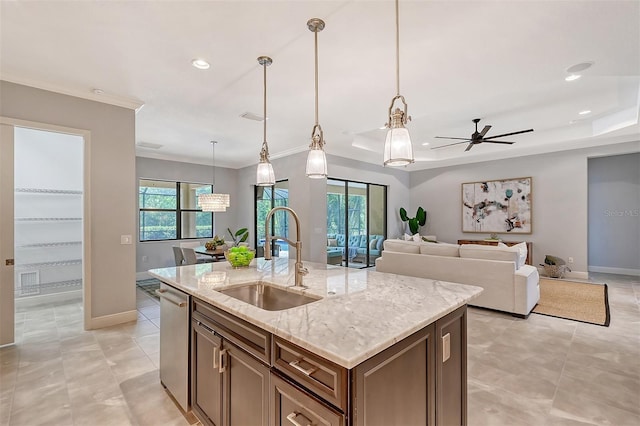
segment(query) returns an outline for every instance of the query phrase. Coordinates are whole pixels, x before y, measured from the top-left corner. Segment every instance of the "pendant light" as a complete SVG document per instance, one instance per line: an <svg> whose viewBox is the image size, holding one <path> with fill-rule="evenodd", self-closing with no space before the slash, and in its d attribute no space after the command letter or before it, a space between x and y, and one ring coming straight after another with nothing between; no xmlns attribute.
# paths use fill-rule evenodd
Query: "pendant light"
<svg viewBox="0 0 640 426"><path fill-rule="evenodd" d="M212 193L208 194L202 194L198 196L198 203L200 206L202 211L209 212L226 212L226 208L230 206L230 198L229 194L223 194L215 193L216 188L215 185L215 146L218 141L211 141L213 156L212 154L213 162L213 170Z"/></svg>
<svg viewBox="0 0 640 426"><path fill-rule="evenodd" d="M324 147L325 142L323 136L323 132L318 120L318 43L317 39L318 33L324 29L325 23L321 19L313 18L307 22L308 29L314 33L315 43L315 124L313 128L311 137L312 141L309 147L310 149L308 155L306 167L306 175L310 178L319 179L326 178L328 174L327 169L327 162Z"/></svg>
<svg viewBox="0 0 640 426"><path fill-rule="evenodd" d="M389 117L389 122L384 125L389 129L386 138L384 148L384 166L405 166L414 162L413 150L409 133L405 126L411 119L407 114L407 104L405 101L404 96L400 95L399 46L399 1L395 0L396 24L396 86L397 90L396 95L392 100L388 111ZM393 110L394 105L397 100L401 101L404 107L402 111L399 107Z"/></svg>
<svg viewBox="0 0 640 426"><path fill-rule="evenodd" d="M267 117L267 97L266 74L266 67L272 64L272 59L266 56L261 56L257 58L259 64L263 66L263 82L264 88L263 105L264 109L263 120L263 141L261 150L259 163L257 167L257 171L256 175L257 177L256 186L270 186L275 185L275 178L274 171L269 159L269 151L266 137Z"/></svg>

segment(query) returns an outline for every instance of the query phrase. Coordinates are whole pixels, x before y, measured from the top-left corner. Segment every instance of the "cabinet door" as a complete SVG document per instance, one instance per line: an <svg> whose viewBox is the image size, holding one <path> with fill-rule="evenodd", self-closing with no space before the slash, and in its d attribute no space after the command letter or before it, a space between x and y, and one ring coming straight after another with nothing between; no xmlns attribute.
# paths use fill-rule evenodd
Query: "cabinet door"
<svg viewBox="0 0 640 426"><path fill-rule="evenodd" d="M193 333L192 348L192 408L205 425L222 426L223 414L223 393L223 382L220 364L221 359L222 339L210 327L200 321L194 320L192 324Z"/></svg>
<svg viewBox="0 0 640 426"><path fill-rule="evenodd" d="M436 322L436 387L437 391L436 402L436 424L441 425L466 425L467 389L466 365L467 361L466 322L466 307L465 305Z"/></svg>
<svg viewBox="0 0 640 426"><path fill-rule="evenodd" d="M435 421L435 362L434 323L433 323L359 365L355 368L352 393L353 409L353 425L361 426L418 425L433 425Z"/></svg>
<svg viewBox="0 0 640 426"><path fill-rule="evenodd" d="M269 411L268 401L269 389L269 368L255 358L239 348L225 340L223 344L222 370L224 371L224 401L226 424L232 426L253 426L268 425Z"/></svg>
<svg viewBox="0 0 640 426"><path fill-rule="evenodd" d="M271 377L272 425L277 426L309 426L307 425L341 426L345 424L345 419L343 415L328 405L319 401L308 393L292 385L277 375L272 373Z"/></svg>

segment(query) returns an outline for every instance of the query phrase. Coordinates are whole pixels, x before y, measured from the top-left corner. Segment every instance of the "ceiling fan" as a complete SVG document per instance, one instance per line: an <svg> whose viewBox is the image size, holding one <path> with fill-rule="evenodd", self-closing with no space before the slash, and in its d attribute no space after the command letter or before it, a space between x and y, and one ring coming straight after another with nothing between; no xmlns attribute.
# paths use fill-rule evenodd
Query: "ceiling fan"
<svg viewBox="0 0 640 426"><path fill-rule="evenodd" d="M533 129L523 130L515 132L502 134L486 138L484 138L487 132L491 129L492 125L486 125L481 132L478 132L478 124L481 119L477 118L472 120L475 124L475 131L470 138L443 137L437 136L436 138L456 140L461 140L461 142L457 142L432 148L430 149L437 149L469 142L469 144L465 150L465 152L470 150L475 145L486 142L488 143L511 144L516 143L514 142L492 140L497 138L519 134L533 131Z"/></svg>

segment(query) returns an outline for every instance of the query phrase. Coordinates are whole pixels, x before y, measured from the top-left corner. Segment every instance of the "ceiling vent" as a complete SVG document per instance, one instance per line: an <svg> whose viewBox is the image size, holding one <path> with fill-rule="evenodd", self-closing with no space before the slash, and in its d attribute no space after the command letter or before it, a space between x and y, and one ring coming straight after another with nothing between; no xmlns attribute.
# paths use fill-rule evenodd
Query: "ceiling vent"
<svg viewBox="0 0 640 426"><path fill-rule="evenodd" d="M141 148L154 149L154 150L159 149L164 145L154 143L144 142L139 142L135 145Z"/></svg>
<svg viewBox="0 0 640 426"><path fill-rule="evenodd" d="M263 116L261 115L249 112L246 112L242 114L241 113L240 117L251 120L255 121L259 121L262 122L263 120Z"/></svg>

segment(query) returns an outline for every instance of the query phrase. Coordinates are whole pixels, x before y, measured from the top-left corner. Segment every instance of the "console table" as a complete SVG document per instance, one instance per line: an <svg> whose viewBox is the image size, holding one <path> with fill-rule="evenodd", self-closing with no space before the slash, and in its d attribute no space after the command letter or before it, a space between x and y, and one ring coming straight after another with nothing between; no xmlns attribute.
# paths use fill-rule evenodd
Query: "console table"
<svg viewBox="0 0 640 426"><path fill-rule="evenodd" d="M494 240L458 240L458 244L462 245L463 244L493 245L496 246L500 242L508 246L512 246L517 244L521 242ZM526 242L527 250L527 257L525 263L529 265L533 265L533 250L531 242Z"/></svg>

